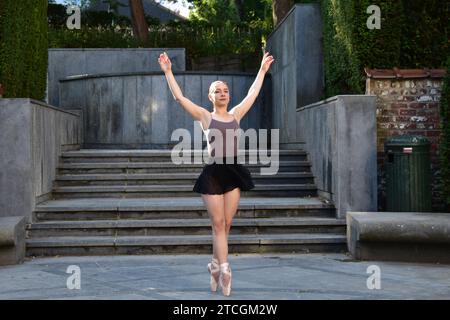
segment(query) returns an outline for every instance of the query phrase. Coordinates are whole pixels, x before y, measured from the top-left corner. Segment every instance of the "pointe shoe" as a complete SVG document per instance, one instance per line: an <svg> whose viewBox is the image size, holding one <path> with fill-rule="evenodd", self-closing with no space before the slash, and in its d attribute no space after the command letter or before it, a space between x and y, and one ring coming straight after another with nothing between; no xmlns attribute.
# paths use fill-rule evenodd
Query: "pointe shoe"
<svg viewBox="0 0 450 320"><path fill-rule="evenodd" d="M222 289L222 293L226 296L229 296L231 293L231 288L232 274L231 269L228 262L220 264L220 272L219 283ZM228 276L229 277L229 281L227 281L226 285L224 282L224 276Z"/></svg>
<svg viewBox="0 0 450 320"><path fill-rule="evenodd" d="M211 290L212 292L216 292L218 287L218 282L220 274L220 271L219 262L217 259L213 258L211 263L208 263L207 268L208 266L208 270L211 276L210 279L210 284Z"/></svg>

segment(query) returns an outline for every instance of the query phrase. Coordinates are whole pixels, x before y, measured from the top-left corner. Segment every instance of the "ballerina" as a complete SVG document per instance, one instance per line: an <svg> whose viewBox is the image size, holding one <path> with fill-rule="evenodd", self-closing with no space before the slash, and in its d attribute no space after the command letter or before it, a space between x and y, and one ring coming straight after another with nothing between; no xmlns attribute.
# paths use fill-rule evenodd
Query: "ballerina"
<svg viewBox="0 0 450 320"><path fill-rule="evenodd" d="M240 121L253 105L261 89L265 75L274 61L273 57L267 52L263 55L261 66L256 77L245 98L237 105L227 112L230 99L230 92L226 82L219 80L211 83L208 96L213 105L213 112L209 112L206 108L197 105L184 96L171 70L172 64L166 52L159 55L158 61L165 76L174 99L196 120L200 122L202 128L207 138L209 156L216 160L211 164L205 165L192 190L201 194L203 202L207 210L212 224L213 246L213 257L211 263L208 263L211 290L215 293L220 285L225 296L231 295L231 280L232 274L230 265L228 261L228 237L233 218L236 214L240 198L240 192L254 189L254 184L249 170L242 165L237 163L237 143L234 139L234 147L227 149L226 142L231 140L226 139L227 133L238 131ZM214 141L216 148L212 148L211 133L215 130L221 132L223 137L222 141ZM231 164L226 158L233 160Z"/></svg>

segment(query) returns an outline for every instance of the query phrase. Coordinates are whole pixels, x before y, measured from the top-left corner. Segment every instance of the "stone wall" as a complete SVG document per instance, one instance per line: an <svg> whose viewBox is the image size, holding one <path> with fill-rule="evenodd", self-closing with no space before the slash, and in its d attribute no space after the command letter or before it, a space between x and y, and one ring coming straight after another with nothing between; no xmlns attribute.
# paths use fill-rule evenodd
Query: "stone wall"
<svg viewBox="0 0 450 320"><path fill-rule="evenodd" d="M186 69L192 71L209 71L246 72L257 73L260 67L260 58L256 59L257 55L255 54L246 54L240 53L242 54L215 55L216 56L199 57L194 59L192 58L186 61Z"/></svg>
<svg viewBox="0 0 450 320"><path fill-rule="evenodd" d="M287 149L301 148L304 141L300 140L297 134L296 108L320 101L323 97L324 89L323 78L322 27L320 4L296 4L272 33L268 36L266 48L275 58L270 70L273 86L273 109L272 116L273 128L280 129L280 148Z"/></svg>
<svg viewBox="0 0 450 320"><path fill-rule="evenodd" d="M384 159L384 145L387 138L398 135L419 135L424 136L430 141L431 145L432 195L433 211L441 211L445 210L441 199L440 190L439 156L438 152L440 135L440 120L439 103L445 70L437 69L433 70L425 69L396 69L388 70L366 69L367 78L366 89L366 94L373 94L377 96L377 146L379 210L386 211Z"/></svg>
<svg viewBox="0 0 450 320"><path fill-rule="evenodd" d="M145 72L160 71L160 67L157 61L158 57L161 52L166 51L171 59L172 63L172 67L174 71L185 71L185 48L81 48L48 49L48 65L47 102L51 105L56 106L60 106L59 87L59 80L73 75L92 74L123 72Z"/></svg>
<svg viewBox="0 0 450 320"><path fill-rule="evenodd" d="M345 218L346 212L351 211L376 211L377 204L376 163L376 113L375 96L363 95L343 95L334 97L312 104L298 108L296 115L298 137L306 142L304 148L308 153L308 159L312 165L311 169L320 195L330 200L335 204L338 218Z"/></svg>
<svg viewBox="0 0 450 320"><path fill-rule="evenodd" d="M79 149L82 139L80 127L80 113L61 110L36 100L26 99L0 99L0 217L15 216L25 216L27 221L31 221L31 215L37 203L46 200L50 197L60 155L65 150Z"/></svg>
<svg viewBox="0 0 450 320"><path fill-rule="evenodd" d="M82 109L84 121L83 126L84 138L83 148L125 148L129 149L140 148L148 149L171 148L179 142L171 141L172 132L177 129L182 128L188 129L193 138L195 125L201 130L199 125L174 99L163 73L159 72L151 73L132 73L100 75L88 75L68 78L62 81L60 85L61 109ZM211 83L219 79L227 82L230 90L230 109L242 101L255 79L256 74L244 73L227 73L215 72L174 72L175 77L184 95L198 105L212 111L212 104L208 99L208 91ZM242 129L271 129L271 89L270 76L267 75L260 93L253 106L240 123Z"/></svg>

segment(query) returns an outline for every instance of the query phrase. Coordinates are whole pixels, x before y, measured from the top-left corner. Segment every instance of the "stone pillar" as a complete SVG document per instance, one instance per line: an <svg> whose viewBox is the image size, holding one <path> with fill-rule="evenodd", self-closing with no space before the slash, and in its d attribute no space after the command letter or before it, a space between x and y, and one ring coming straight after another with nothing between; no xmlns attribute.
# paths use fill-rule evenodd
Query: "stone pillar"
<svg viewBox="0 0 450 320"><path fill-rule="evenodd" d="M333 201L336 207L338 218L344 218L347 211L376 211L377 202L376 179L376 115L375 96L363 95L338 95L297 109L298 135L305 140L304 150L308 152L308 159L312 165L311 171L314 175L319 195Z"/></svg>

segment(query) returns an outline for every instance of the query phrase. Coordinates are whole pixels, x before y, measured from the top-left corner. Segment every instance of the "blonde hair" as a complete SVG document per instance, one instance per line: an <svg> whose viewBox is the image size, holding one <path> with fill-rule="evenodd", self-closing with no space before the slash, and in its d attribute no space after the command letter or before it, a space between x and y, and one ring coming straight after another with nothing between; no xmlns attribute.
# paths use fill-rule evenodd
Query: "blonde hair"
<svg viewBox="0 0 450 320"><path fill-rule="evenodd" d="M212 94L214 92L216 84L218 83L222 83L226 85L229 90L229 86L228 85L225 81L219 80L212 82L209 88L209 94Z"/></svg>

